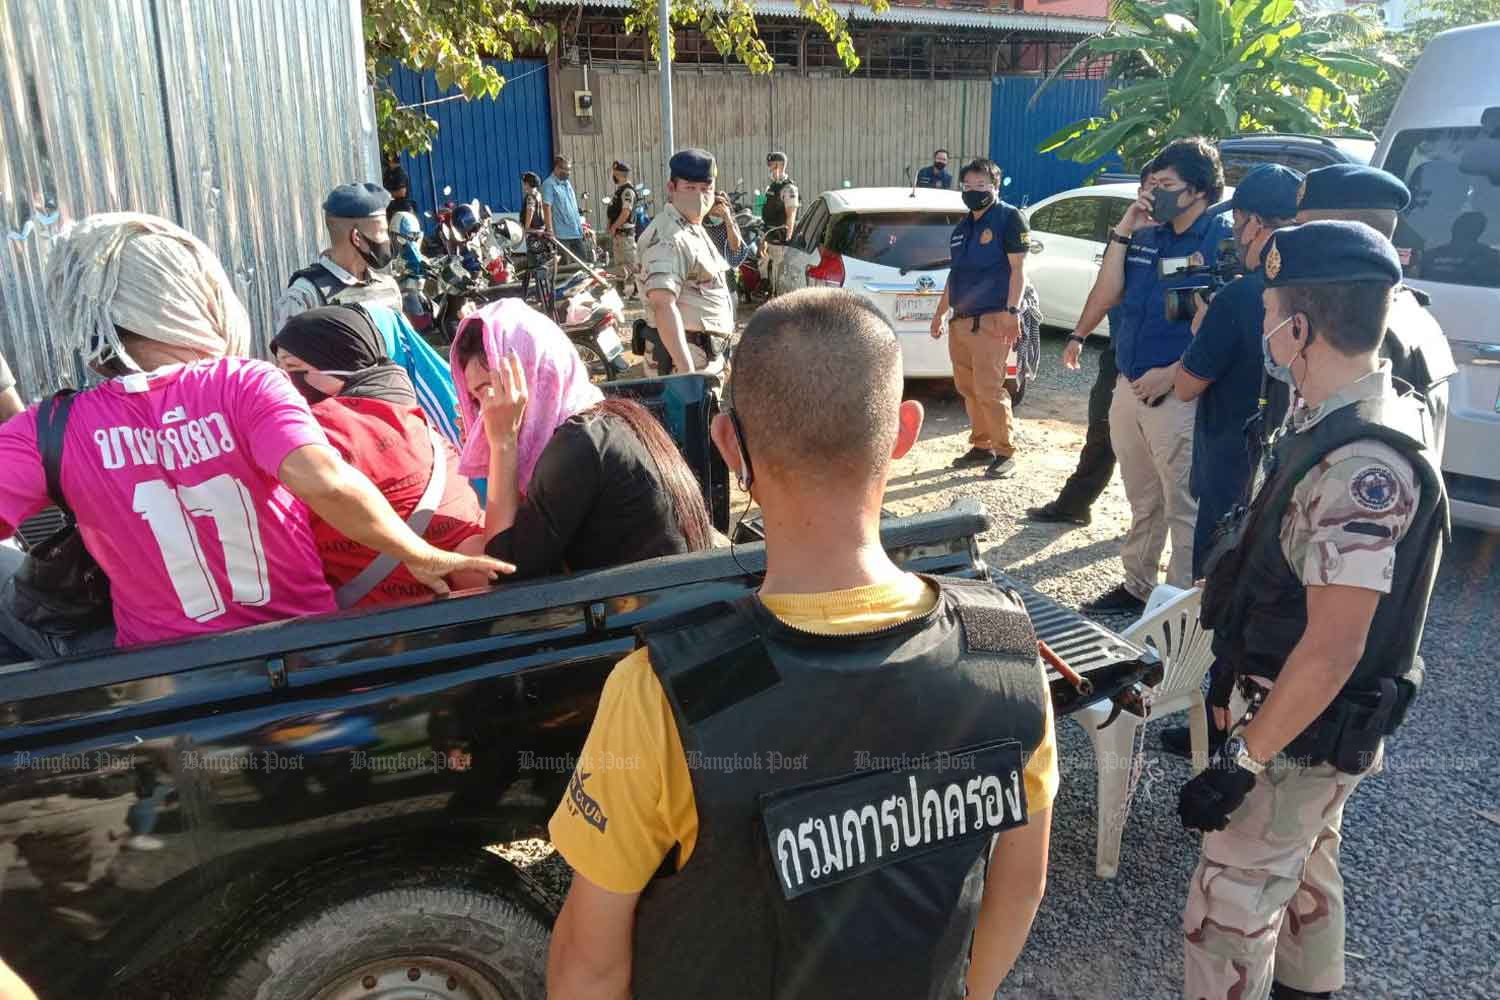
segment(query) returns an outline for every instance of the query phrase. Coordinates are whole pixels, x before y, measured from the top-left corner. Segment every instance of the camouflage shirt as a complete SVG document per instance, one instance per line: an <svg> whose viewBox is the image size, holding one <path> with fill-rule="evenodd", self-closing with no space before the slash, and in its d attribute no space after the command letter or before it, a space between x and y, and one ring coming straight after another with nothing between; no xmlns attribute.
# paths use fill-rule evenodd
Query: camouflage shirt
<svg viewBox="0 0 1500 1000"><path fill-rule="evenodd" d="M1410 462L1392 447L1373 440L1361 440L1332 450L1295 488L1280 530L1281 548L1289 564L1306 586L1343 585L1390 593L1396 557L1396 545L1409 528L1418 504L1420 486ZM1305 432L1334 411L1365 399L1393 393L1389 362L1382 362L1381 369L1352 383L1315 408L1299 403L1289 413L1283 433Z"/></svg>

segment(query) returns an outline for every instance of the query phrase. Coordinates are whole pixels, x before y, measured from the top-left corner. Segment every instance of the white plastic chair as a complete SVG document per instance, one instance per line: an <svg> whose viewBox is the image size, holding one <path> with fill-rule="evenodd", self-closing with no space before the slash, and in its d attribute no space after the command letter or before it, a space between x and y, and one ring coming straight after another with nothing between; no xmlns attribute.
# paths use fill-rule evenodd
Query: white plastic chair
<svg viewBox="0 0 1500 1000"><path fill-rule="evenodd" d="M1148 691L1149 719L1154 719L1186 709L1189 714L1193 772L1198 773L1206 766L1208 741L1202 681L1212 661L1212 632L1202 627L1198 621L1202 594L1198 589L1183 590L1165 585L1155 588L1140 619L1121 634L1128 641L1154 650L1165 668L1162 682ZM1097 791L1096 874L1101 878L1116 877L1127 807L1126 801L1137 732L1147 721L1125 711L1106 729L1097 728L1108 718L1113 705L1107 700L1077 712L1073 717L1083 726L1091 739L1096 757Z"/></svg>

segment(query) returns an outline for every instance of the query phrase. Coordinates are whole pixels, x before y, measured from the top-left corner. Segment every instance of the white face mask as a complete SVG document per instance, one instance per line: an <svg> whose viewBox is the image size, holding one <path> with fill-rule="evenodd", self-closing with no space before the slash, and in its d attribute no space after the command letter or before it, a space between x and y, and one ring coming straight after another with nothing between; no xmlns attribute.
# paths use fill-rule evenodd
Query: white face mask
<svg viewBox="0 0 1500 1000"><path fill-rule="evenodd" d="M715 197L711 192L677 191L672 198L672 203L683 216L694 222L700 221L714 203Z"/></svg>

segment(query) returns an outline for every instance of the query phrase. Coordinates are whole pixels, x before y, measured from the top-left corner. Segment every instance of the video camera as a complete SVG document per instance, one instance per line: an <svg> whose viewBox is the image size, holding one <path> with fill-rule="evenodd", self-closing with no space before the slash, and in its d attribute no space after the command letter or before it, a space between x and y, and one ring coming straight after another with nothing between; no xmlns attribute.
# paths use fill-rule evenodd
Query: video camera
<svg viewBox="0 0 1500 1000"><path fill-rule="evenodd" d="M1227 237L1218 242L1213 262L1205 262L1199 252L1188 257L1166 258L1159 260L1159 278L1191 277L1197 280L1169 289L1165 291L1165 318L1170 322L1192 321L1197 310L1196 294L1202 294L1205 299L1210 299L1226 285L1242 275L1243 269L1234 237Z"/></svg>

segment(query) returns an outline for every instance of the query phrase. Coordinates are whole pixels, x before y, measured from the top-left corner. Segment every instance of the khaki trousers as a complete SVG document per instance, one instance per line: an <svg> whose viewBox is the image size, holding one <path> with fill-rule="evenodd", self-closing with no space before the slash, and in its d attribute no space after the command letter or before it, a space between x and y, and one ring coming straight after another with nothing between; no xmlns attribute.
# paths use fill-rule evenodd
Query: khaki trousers
<svg viewBox="0 0 1500 1000"><path fill-rule="evenodd" d="M1184 589L1192 587L1192 555L1197 506L1189 485L1197 401L1183 402L1170 393L1156 408L1137 400L1126 377L1119 376L1110 410L1110 435L1133 518L1122 548L1126 590L1145 601L1157 584L1162 551L1170 536L1171 550L1166 583Z"/></svg>
<svg viewBox="0 0 1500 1000"><path fill-rule="evenodd" d="M992 313L978 318L955 318L950 321L947 337L955 385L963 399L971 426L970 443L972 447L991 450L1003 457L1013 456L1015 450L1012 437L1013 414L1010 393L1005 389L1007 359L1012 344L999 333L1000 313Z"/></svg>
<svg viewBox="0 0 1500 1000"><path fill-rule="evenodd" d="M1350 795L1365 775L1343 774L1330 764L1306 767L1274 762L1261 774L1225 830L1204 835L1200 862L1190 884L1184 913L1185 969L1184 997L1190 1000L1266 1000L1274 981L1310 993L1338 991L1345 982L1345 920L1344 887L1338 866L1342 812ZM1242 718L1247 701L1237 689L1230 703L1231 717ZM1380 769L1379 754L1369 774Z"/></svg>

